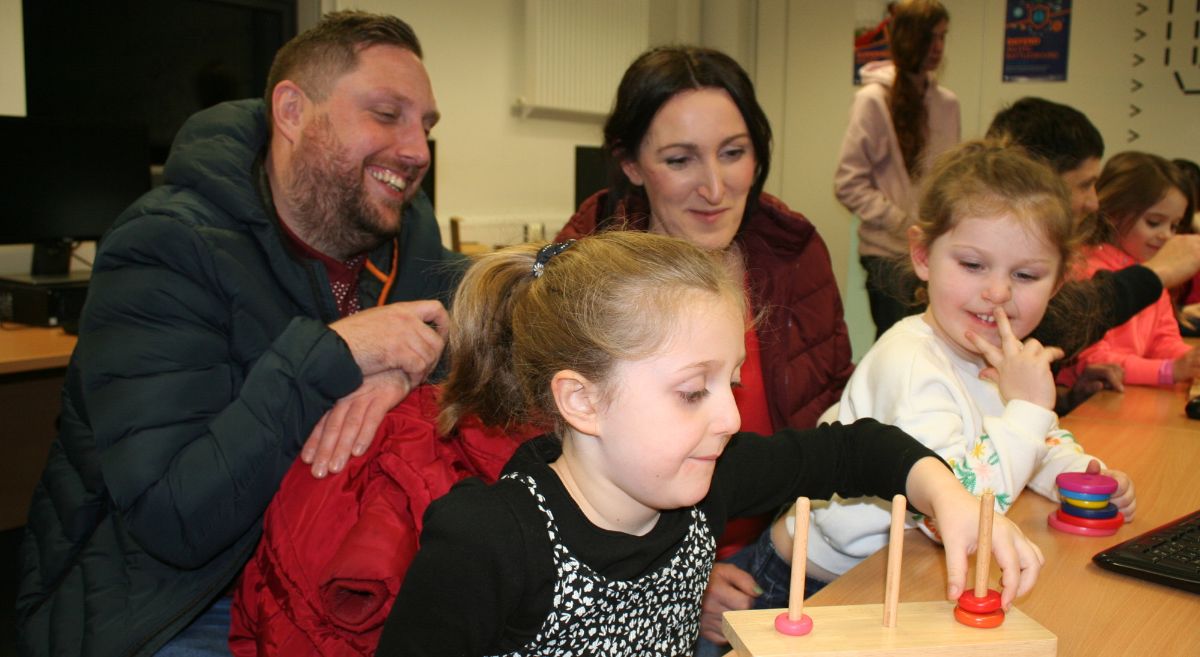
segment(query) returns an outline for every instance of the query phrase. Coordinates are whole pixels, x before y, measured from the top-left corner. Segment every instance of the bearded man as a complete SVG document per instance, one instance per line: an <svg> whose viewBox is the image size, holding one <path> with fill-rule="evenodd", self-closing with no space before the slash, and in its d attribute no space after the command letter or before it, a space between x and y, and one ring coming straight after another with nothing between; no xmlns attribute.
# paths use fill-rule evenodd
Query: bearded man
<svg viewBox="0 0 1200 657"><path fill-rule="evenodd" d="M196 114L181 128L165 166L165 184L142 197L123 213L99 246L78 342L67 372L59 434L32 503L24 545L18 611L21 654L85 656L228 653L228 590L260 538L262 514L298 454L319 478L343 469L348 459L365 451L383 414L433 371L441 356L448 320L443 305L461 270L461 259L443 248L429 201L419 188L430 164L427 135L439 117L417 37L397 18L339 11L285 45L275 57L264 99L224 103Z"/></svg>

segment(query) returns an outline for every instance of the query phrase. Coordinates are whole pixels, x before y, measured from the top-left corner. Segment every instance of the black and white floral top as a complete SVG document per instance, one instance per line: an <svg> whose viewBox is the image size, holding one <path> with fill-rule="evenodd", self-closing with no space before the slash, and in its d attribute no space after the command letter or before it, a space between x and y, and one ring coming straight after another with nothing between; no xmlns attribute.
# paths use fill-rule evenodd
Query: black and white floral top
<svg viewBox="0 0 1200 657"><path fill-rule="evenodd" d="M513 472L504 478L523 482L546 518L546 530L553 550L556 575L553 605L541 629L532 642L506 657L638 654L648 656L674 657L690 653L699 628L700 604L715 557L715 540L702 512L693 507L690 513L691 521L686 537L665 566L634 580L613 579L595 571L579 560L561 540L553 515L532 477Z"/></svg>

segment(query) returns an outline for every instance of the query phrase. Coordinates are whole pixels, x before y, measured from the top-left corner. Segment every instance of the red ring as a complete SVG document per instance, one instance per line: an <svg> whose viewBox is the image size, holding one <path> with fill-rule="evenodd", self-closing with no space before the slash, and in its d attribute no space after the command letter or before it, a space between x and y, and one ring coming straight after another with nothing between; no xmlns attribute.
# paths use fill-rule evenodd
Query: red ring
<svg viewBox="0 0 1200 657"><path fill-rule="evenodd" d="M1002 624L1004 620L1004 612L998 609L995 611L984 614L975 614L956 606L954 610L955 619L962 624L973 627L987 629L995 628Z"/></svg>
<svg viewBox="0 0 1200 657"><path fill-rule="evenodd" d="M1082 527L1096 529L1116 529L1121 527L1124 523L1124 515L1120 512L1114 517L1101 519L1080 517L1065 513L1061 508L1055 511L1057 517L1060 521Z"/></svg>
<svg viewBox="0 0 1200 657"><path fill-rule="evenodd" d="M958 600L958 607L967 612L978 614L984 614L1001 609L1001 597L999 592L995 590L989 589L983 597L976 597L973 589L969 589L962 594Z"/></svg>
<svg viewBox="0 0 1200 657"><path fill-rule="evenodd" d="M1102 529L1098 529L1076 525L1059 520L1055 512L1051 512L1047 517L1047 521L1050 526L1060 531L1078 535L1096 537L1109 536L1115 534L1119 528Z"/></svg>

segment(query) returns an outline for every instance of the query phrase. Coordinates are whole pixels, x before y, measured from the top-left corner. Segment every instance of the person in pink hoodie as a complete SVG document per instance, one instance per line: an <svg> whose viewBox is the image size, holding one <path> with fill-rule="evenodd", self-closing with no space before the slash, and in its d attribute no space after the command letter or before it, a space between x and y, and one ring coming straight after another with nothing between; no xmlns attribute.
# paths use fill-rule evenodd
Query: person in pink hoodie
<svg viewBox="0 0 1200 657"><path fill-rule="evenodd" d="M855 94L834 180L835 193L839 201L859 218L859 258L866 272L871 314L879 336L897 320L916 311L905 293L887 282L900 280L892 274L891 263L907 254L906 232L916 213L918 181L929 163L961 140L959 104L955 93L937 84L935 73L942 61L949 22L948 12L938 0L907 0L896 5L889 29L891 60L867 63L860 71L864 86Z"/></svg>
<svg viewBox="0 0 1200 657"><path fill-rule="evenodd" d="M1174 235L1181 222L1192 215L1191 200L1187 195L1187 183L1180 170L1170 162L1153 154L1130 151L1114 155L1105 166L1097 183L1100 212L1087 252L1087 277L1099 270L1116 270L1148 260ZM1144 309L1127 322L1108 331L1102 340L1082 352L1074 364L1059 371L1058 382L1069 386L1087 365L1115 362L1124 370L1124 383L1136 385L1169 385L1190 380L1200 374L1200 352L1183 342L1170 298L1165 290L1156 303Z"/></svg>

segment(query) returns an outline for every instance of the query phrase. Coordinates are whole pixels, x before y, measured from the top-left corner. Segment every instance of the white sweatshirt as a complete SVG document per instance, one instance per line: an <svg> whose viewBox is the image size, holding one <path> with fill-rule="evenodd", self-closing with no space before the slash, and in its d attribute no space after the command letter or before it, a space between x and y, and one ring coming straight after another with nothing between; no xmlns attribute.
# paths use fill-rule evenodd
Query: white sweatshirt
<svg viewBox="0 0 1200 657"><path fill-rule="evenodd" d="M1090 459L1068 431L1059 428L1054 412L1023 400L1003 401L995 384L978 378L984 361L968 359L956 353L937 336L921 315L906 317L887 331L862 359L844 390L836 418L844 424L866 416L900 427L945 458L963 485L978 497L986 487L994 490L996 511L1004 514L1026 486L1051 500L1058 500L1055 479L1063 471L1083 471ZM891 502L875 498L835 499L826 504L813 503L808 548L809 560L838 576L887 544ZM930 528L920 515L912 514L909 526L917 524L929 535Z"/></svg>

